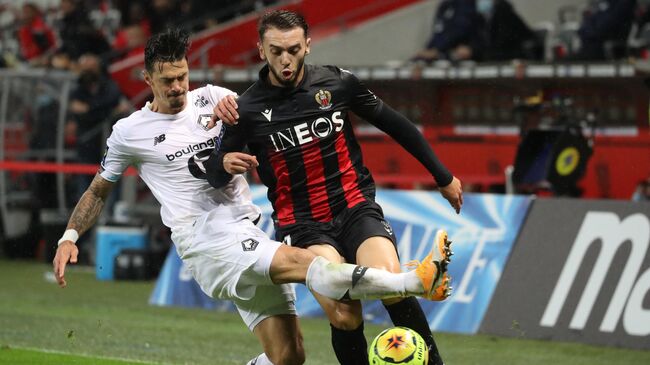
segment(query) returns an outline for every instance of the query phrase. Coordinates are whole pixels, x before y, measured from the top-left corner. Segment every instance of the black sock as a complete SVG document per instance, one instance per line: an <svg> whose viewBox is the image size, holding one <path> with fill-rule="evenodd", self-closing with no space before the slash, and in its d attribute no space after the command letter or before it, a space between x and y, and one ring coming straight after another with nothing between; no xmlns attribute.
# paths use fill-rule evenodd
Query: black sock
<svg viewBox="0 0 650 365"><path fill-rule="evenodd" d="M364 326L363 321L358 328L353 330L344 330L336 328L330 324L332 345L337 358L340 364L345 365L368 365L367 342L364 333Z"/></svg>
<svg viewBox="0 0 650 365"><path fill-rule="evenodd" d="M408 297L399 302L389 305L384 305L392 321L395 326L401 326L410 328L422 336L429 349L429 365L443 365L443 362L430 329L425 315L419 303L415 297Z"/></svg>

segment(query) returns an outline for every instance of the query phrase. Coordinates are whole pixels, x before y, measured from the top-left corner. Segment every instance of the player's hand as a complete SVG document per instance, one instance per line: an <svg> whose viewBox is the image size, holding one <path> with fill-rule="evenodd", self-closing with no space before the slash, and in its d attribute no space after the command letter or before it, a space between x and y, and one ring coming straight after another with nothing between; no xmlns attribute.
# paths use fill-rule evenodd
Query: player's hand
<svg viewBox="0 0 650 365"><path fill-rule="evenodd" d="M457 178L453 176L452 182L446 186L439 188L440 192L444 198L448 201L455 210L457 214L459 214L463 203L462 188L461 181Z"/></svg>
<svg viewBox="0 0 650 365"><path fill-rule="evenodd" d="M255 168L259 165L256 156L255 156L240 152L231 152L224 155L223 164L225 171L233 175L236 174L241 174L246 172Z"/></svg>
<svg viewBox="0 0 650 365"><path fill-rule="evenodd" d="M208 125L208 129L209 129L215 126L217 120L222 120L222 122L228 125L237 125L239 116L237 110L238 106L236 102L237 96L235 95L228 95L220 100L218 104L214 107L212 119Z"/></svg>
<svg viewBox="0 0 650 365"><path fill-rule="evenodd" d="M64 288L67 284L64 276L65 272L65 268L68 262L72 264L77 263L78 251L79 253L77 246L71 241L63 241L57 249L55 257L53 261L53 265L54 273L56 279L60 287Z"/></svg>

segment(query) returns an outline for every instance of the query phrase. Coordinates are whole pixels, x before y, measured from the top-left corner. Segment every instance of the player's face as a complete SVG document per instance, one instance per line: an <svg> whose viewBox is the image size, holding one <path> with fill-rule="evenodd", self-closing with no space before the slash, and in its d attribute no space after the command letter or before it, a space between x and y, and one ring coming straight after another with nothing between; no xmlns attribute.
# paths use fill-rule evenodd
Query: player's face
<svg viewBox="0 0 650 365"><path fill-rule="evenodd" d="M145 72L145 80L150 87L154 95L154 106L157 112L168 114L174 114L183 110L186 104L186 94L189 88L189 72L187 60L183 59L184 60L172 62L156 63L152 73Z"/></svg>
<svg viewBox="0 0 650 365"><path fill-rule="evenodd" d="M266 61L270 70L270 80L273 85L285 87L295 87L301 81L304 74L304 58L309 53L310 47L310 38L305 37L304 30L300 27L296 27L289 30L282 30L272 27L265 32L262 41L258 45L260 55L261 59Z"/></svg>

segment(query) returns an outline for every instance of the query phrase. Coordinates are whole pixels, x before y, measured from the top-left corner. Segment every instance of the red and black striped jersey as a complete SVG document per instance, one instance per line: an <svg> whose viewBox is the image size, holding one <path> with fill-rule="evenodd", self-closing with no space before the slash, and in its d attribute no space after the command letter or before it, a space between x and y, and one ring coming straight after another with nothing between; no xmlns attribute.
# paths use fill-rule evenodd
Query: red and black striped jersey
<svg viewBox="0 0 650 365"><path fill-rule="evenodd" d="M273 206L275 223L280 226L309 222L329 222L341 210L352 207L368 199L374 199L375 187L371 174L363 164L361 150L353 132L349 117L350 112L366 117L371 117L381 108L382 102L351 73L333 66L305 65L304 77L296 88L273 87L268 80L268 65L260 71L259 80L238 98L239 123L226 129L220 148L220 153L240 151L247 145L249 152L257 157L259 163L258 172L262 181L268 188L268 197Z"/></svg>

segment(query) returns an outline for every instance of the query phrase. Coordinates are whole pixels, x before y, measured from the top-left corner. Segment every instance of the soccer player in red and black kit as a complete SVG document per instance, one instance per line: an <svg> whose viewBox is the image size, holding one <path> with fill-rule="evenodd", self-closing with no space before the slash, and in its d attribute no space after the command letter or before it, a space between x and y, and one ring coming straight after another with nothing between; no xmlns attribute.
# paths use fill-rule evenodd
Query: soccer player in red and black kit
<svg viewBox="0 0 650 365"><path fill-rule="evenodd" d="M300 14L281 10L265 14L259 22L259 56L268 63L260 71L259 80L237 99L224 99L215 110L215 116L232 125L226 129L220 147L210 157L206 164L208 179L213 186L221 187L231 179L233 174L242 173L257 167L260 178L268 188L268 197L274 208L273 216L278 240L308 249L335 262L347 262L399 272L400 268L393 230L384 218L381 207L375 203L375 185L367 168L363 165L361 151L348 118L350 111L367 120L391 136L424 165L436 180L442 194L459 213L462 205L461 183L440 162L423 136L412 123L380 100L351 73L333 66L304 65L304 58L309 52L308 25ZM332 342L338 361L343 364L367 364L367 343L364 335L361 305L359 301L335 301L313 293L331 321ZM430 347L430 364L443 364L424 313L416 299L411 297L382 301L394 324L411 328L418 332ZM446 233L442 231L436 239L447 245ZM446 291L438 294L437 300L444 300L450 293ZM247 146L250 154L240 152Z"/></svg>

